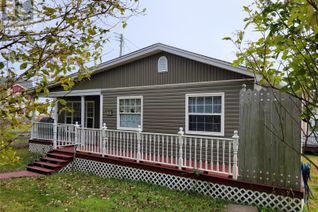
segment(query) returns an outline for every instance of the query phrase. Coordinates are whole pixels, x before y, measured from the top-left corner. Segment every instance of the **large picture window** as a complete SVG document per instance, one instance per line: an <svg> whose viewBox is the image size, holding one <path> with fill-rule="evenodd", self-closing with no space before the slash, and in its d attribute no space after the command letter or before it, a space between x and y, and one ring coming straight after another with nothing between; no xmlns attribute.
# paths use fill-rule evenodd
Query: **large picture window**
<svg viewBox="0 0 318 212"><path fill-rule="evenodd" d="M213 135L220 136L224 136L224 93L211 93L207 94L186 94L186 133L192 134Z"/></svg>
<svg viewBox="0 0 318 212"><path fill-rule="evenodd" d="M140 125L142 129L142 124L143 104L143 100L141 96L133 96L129 97L118 97L117 100L117 128L120 129L133 130L137 130L139 125Z"/></svg>

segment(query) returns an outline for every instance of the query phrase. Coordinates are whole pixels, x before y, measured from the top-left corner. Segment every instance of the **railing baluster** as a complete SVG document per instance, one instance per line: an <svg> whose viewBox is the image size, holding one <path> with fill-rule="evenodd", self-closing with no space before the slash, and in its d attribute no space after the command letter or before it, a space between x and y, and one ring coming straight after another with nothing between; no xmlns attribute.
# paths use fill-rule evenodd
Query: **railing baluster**
<svg viewBox="0 0 318 212"><path fill-rule="evenodd" d="M199 166L201 170L202 168L202 138L200 138L200 151L199 155L200 159L199 158L200 162L200 166Z"/></svg>
<svg viewBox="0 0 318 212"><path fill-rule="evenodd" d="M195 147L194 154L194 169L197 169L197 138L195 138L194 143L195 144L194 149Z"/></svg>
<svg viewBox="0 0 318 212"><path fill-rule="evenodd" d="M189 167L193 168L192 167L192 138L187 138L187 139L189 142L189 161L188 164L189 162Z"/></svg>
<svg viewBox="0 0 318 212"><path fill-rule="evenodd" d="M161 136L161 142L162 140L161 145L161 150L162 148L161 157L161 162L164 163L164 158L165 160L164 153L164 136Z"/></svg>
<svg viewBox="0 0 318 212"><path fill-rule="evenodd" d="M211 142L211 160L210 158L211 162L211 169L213 172L213 163L214 163L213 159L214 153L213 155L214 148L213 150L214 139L212 139Z"/></svg>
<svg viewBox="0 0 318 212"><path fill-rule="evenodd" d="M169 152L168 149L169 137L167 134L166 139L166 163L169 163L169 159L168 152Z"/></svg>
<svg viewBox="0 0 318 212"><path fill-rule="evenodd" d="M222 172L225 172L225 143L223 140L222 144L223 142L222 147L222 152L223 150L222 157Z"/></svg>
<svg viewBox="0 0 318 212"><path fill-rule="evenodd" d="M208 150L207 152L208 148L208 139L205 139L205 170L209 169L208 168Z"/></svg>
<svg viewBox="0 0 318 212"><path fill-rule="evenodd" d="M217 164L216 162L217 168L216 166L218 173L219 171L219 138L217 141Z"/></svg>
<svg viewBox="0 0 318 212"><path fill-rule="evenodd" d="M187 163L187 150L186 152L187 148L187 141L186 143L187 139L185 138L184 137L183 143L184 149L183 164L184 166L188 166L186 165Z"/></svg>
<svg viewBox="0 0 318 212"><path fill-rule="evenodd" d="M232 173L231 168L232 164L231 163L231 142L229 142L228 145L229 150L228 157L229 160L228 165L228 173Z"/></svg>
<svg viewBox="0 0 318 212"><path fill-rule="evenodd" d="M175 138L171 136L170 141L170 153L171 151L170 159L170 163L173 164L174 164L173 161L173 138Z"/></svg>

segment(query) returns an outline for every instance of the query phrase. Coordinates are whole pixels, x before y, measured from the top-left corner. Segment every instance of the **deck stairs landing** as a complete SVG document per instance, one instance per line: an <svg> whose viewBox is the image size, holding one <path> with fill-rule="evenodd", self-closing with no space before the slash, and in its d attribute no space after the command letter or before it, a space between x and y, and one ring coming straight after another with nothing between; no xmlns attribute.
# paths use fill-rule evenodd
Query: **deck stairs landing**
<svg viewBox="0 0 318 212"><path fill-rule="evenodd" d="M49 152L45 155L40 158L39 160L32 163L25 168L29 171L37 173L44 175L49 175L53 173L55 173L59 171L72 161L74 155L72 151L66 151L63 149L56 149Z"/></svg>

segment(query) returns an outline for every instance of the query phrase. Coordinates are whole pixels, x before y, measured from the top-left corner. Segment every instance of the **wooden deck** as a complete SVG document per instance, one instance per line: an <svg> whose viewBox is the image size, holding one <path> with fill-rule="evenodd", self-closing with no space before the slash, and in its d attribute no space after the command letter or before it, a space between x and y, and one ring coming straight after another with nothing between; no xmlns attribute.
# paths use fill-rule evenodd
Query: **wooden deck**
<svg viewBox="0 0 318 212"><path fill-rule="evenodd" d="M193 172L194 172L198 174L203 173L207 174L211 176L221 176L227 178L231 178L231 175L230 175L226 173L215 173L211 171L216 171L221 172L221 170L226 170L224 171L228 173L230 168L229 164L219 164L215 163L211 164L212 163L208 162L197 160L196 165L197 169L193 170L194 169L190 168L185 167L181 169L186 171ZM162 157L159 155L155 155L151 154L153 155L144 155L145 160L139 162L142 164L150 164L161 167L165 167L169 168L178 169L177 161L174 157L172 162L170 158ZM123 154L128 156L126 157L121 157L108 155L103 157L122 160L127 161L136 162L136 159L131 159L131 157L135 157L135 155L131 155L131 154L132 153L128 152ZM94 153L83 151L80 149L76 151L76 155L80 154L83 155L88 155L92 157L98 157L96 158L102 157L101 154ZM59 151L69 153L74 153L74 147L72 146L67 146L69 147L64 147L58 148ZM191 167L191 166L195 167L195 161L193 160L188 160L184 161L184 163L186 167L187 166ZM202 171L198 169L203 168L207 170L208 171ZM154 162L150 160L153 159L155 158L157 162ZM165 164L167 163L173 163L176 165ZM84 146L83 149L87 149ZM224 169L223 168L224 165Z"/></svg>

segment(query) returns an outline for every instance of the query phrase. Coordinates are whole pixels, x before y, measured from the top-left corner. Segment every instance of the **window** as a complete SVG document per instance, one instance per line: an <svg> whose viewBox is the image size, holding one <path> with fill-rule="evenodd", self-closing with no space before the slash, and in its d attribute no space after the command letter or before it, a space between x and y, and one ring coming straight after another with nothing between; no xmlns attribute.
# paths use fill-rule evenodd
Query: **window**
<svg viewBox="0 0 318 212"><path fill-rule="evenodd" d="M81 102L73 102L69 101L68 103L67 101L67 107L73 111L67 111L65 115L65 123L68 124L75 124L77 121L80 125L81 123Z"/></svg>
<svg viewBox="0 0 318 212"><path fill-rule="evenodd" d="M161 72L168 72L168 61L167 57L163 56L161 56L158 60L158 70L159 74Z"/></svg>
<svg viewBox="0 0 318 212"><path fill-rule="evenodd" d="M120 129L133 130L137 130L139 125L140 125L142 129L143 104L143 100L141 96L133 96L129 97L118 97L117 100L117 128Z"/></svg>
<svg viewBox="0 0 318 212"><path fill-rule="evenodd" d="M193 134L211 135L220 136L224 136L224 93L212 93L208 94L186 94L186 133Z"/></svg>
<svg viewBox="0 0 318 212"><path fill-rule="evenodd" d="M67 111L65 114L65 123L68 124L75 124L77 121L81 126L81 102L79 101L68 101L67 103L67 107L71 109L73 111ZM95 107L95 102L93 101L85 101L85 121L84 126L90 128L94 128Z"/></svg>
<svg viewBox="0 0 318 212"><path fill-rule="evenodd" d="M94 128L94 123L95 109L95 105L93 101L89 101L91 102L84 102L86 103L85 106L85 126L89 128Z"/></svg>

